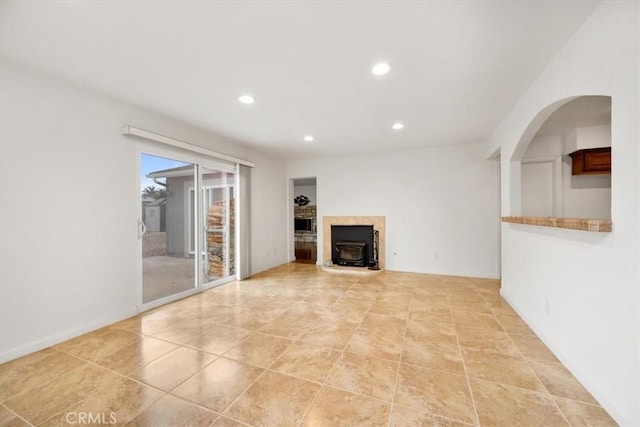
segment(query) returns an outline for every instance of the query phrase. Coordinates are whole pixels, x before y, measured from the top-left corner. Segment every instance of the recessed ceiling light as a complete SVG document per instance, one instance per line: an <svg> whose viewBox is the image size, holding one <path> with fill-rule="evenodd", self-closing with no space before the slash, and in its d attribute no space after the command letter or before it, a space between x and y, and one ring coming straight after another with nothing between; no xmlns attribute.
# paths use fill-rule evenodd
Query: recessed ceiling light
<svg viewBox="0 0 640 427"><path fill-rule="evenodd" d="M375 75L383 75L387 74L390 70L390 65L386 63L382 62L377 64L372 67L371 72Z"/></svg>
<svg viewBox="0 0 640 427"><path fill-rule="evenodd" d="M404 124L400 122L397 122L392 125L392 129L396 130L400 130L404 128Z"/></svg>
<svg viewBox="0 0 640 427"><path fill-rule="evenodd" d="M252 104L256 101L255 100L252 96L248 95L243 95L238 98L238 101L244 104Z"/></svg>
<svg viewBox="0 0 640 427"><path fill-rule="evenodd" d="M306 142L310 142L314 141L314 137L312 135L308 135L304 137L304 141Z"/></svg>

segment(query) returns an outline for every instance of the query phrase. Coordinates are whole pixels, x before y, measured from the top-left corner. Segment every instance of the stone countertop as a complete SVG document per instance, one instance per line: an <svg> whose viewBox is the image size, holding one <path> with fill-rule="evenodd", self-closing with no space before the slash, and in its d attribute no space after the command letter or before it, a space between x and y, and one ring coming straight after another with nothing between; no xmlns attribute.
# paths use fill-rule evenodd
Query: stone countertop
<svg viewBox="0 0 640 427"><path fill-rule="evenodd" d="M510 216L506 216L501 218L503 222L529 225L561 228L595 232L612 232L612 221L608 219L571 218L542 217Z"/></svg>
<svg viewBox="0 0 640 427"><path fill-rule="evenodd" d="M317 240L317 234L315 233L295 233L294 236L294 241L297 242L316 242Z"/></svg>

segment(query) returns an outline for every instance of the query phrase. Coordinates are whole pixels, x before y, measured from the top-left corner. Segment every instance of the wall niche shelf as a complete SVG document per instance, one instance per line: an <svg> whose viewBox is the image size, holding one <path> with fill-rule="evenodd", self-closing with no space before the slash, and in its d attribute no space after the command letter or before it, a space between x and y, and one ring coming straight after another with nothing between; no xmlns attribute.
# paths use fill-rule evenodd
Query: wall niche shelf
<svg viewBox="0 0 640 427"><path fill-rule="evenodd" d="M611 147L604 147L600 148L584 149L575 151L569 154L572 160L572 175L584 175L607 174L611 174Z"/></svg>
<svg viewBox="0 0 640 427"><path fill-rule="evenodd" d="M572 218L542 217L522 217L506 216L501 219L504 222L537 226L551 227L586 231L593 232L612 232L612 221L607 219Z"/></svg>

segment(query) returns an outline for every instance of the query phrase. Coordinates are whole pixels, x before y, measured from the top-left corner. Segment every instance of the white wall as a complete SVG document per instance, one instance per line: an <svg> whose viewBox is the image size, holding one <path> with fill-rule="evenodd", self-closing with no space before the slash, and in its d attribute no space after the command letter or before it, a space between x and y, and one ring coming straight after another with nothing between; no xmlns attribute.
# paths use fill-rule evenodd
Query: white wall
<svg viewBox="0 0 640 427"><path fill-rule="evenodd" d="M164 116L107 98L82 88L3 61L1 65L0 146L1 257L0 262L0 359L5 360L25 354L137 313L137 255L136 216L139 211L139 190L136 186L137 150L136 140L120 135L121 125L129 124L255 161L256 166L252 173L252 196L253 214L251 223L252 271L256 272L286 262L286 196L284 163L245 148L232 141Z"/></svg>
<svg viewBox="0 0 640 427"><path fill-rule="evenodd" d="M332 159L288 162L289 178L317 176L318 216L318 247L322 248L322 216L386 216L386 268L390 270L496 278L499 274L497 265L498 205L497 162L484 160L481 143L401 152L381 153Z"/></svg>
<svg viewBox="0 0 640 427"><path fill-rule="evenodd" d="M561 360L622 426L640 426L640 373L639 304L640 300L638 202L639 167L638 144L640 137L638 126L640 90L638 49L640 14L638 2L604 1L509 113L487 141L487 155L501 149L502 214L518 214L519 199L518 162L511 161L521 148L517 143L533 136L546 117L564 102L580 95L606 95L612 97L612 218L614 232L596 233L509 224L502 225L502 294ZM544 312L548 303L549 313Z"/></svg>
<svg viewBox="0 0 640 427"><path fill-rule="evenodd" d="M294 193L295 197L302 195L308 197L310 201L309 205L317 205L316 194L316 185L294 185Z"/></svg>

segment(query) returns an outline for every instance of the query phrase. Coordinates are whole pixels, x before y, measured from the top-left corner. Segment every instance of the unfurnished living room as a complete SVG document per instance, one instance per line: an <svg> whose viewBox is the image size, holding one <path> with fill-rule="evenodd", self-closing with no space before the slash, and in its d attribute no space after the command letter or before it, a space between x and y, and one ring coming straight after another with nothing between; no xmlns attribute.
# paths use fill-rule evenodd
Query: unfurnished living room
<svg viewBox="0 0 640 427"><path fill-rule="evenodd" d="M0 425L261 426L640 426L640 2L635 0L197 1L0 0Z"/></svg>

